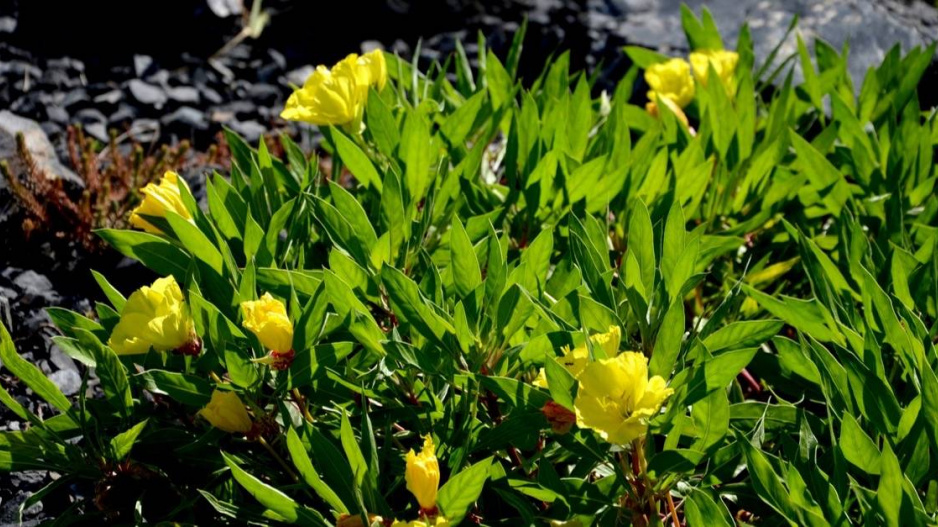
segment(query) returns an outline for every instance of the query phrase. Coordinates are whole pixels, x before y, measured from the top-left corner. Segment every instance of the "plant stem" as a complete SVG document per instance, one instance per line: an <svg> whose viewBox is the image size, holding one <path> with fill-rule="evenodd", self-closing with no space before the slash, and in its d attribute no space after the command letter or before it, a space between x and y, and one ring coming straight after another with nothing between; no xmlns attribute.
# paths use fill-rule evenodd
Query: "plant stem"
<svg viewBox="0 0 938 527"><path fill-rule="evenodd" d="M681 524L674 504L673 499L669 490L666 494L668 504L674 527L680 527Z"/></svg>
<svg viewBox="0 0 938 527"><path fill-rule="evenodd" d="M298 477L282 458L269 444L264 438L259 436L256 441L261 444L276 460L288 474L294 482L298 482L299 478Z"/></svg>

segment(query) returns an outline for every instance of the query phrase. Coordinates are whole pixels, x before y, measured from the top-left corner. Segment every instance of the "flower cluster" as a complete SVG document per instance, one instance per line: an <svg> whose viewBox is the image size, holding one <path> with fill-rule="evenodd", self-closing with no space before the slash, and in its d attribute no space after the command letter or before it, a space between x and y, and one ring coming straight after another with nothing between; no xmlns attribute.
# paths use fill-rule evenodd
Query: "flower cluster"
<svg viewBox="0 0 938 527"><path fill-rule="evenodd" d="M658 102L664 103L685 126L689 123L683 109L693 101L696 93L696 83L707 87L710 69L715 71L728 94L733 95L736 90L736 69L739 57L736 52L721 50L696 50L689 55L689 62L677 57L648 67L645 72L645 79L650 88L647 94L649 101L646 105L647 111L654 116L659 115Z"/></svg>

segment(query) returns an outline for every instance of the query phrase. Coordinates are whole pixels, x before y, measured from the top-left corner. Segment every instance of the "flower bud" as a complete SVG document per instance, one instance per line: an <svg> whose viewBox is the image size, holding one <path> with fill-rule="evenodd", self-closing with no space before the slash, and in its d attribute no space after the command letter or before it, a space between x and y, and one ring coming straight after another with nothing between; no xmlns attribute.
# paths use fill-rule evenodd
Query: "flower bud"
<svg viewBox="0 0 938 527"><path fill-rule="evenodd" d="M273 297L269 293L265 293L259 300L242 302L241 306L243 317L243 325L255 335L264 347L271 350L285 353L292 349L293 333L293 326L287 314L286 307L283 303Z"/></svg>
<svg viewBox="0 0 938 527"><path fill-rule="evenodd" d="M405 477L407 489L414 495L423 511L435 511L440 474L438 462L435 452L435 447L432 439L428 434L424 439L422 451L418 454L411 449L406 456L406 468Z"/></svg>
<svg viewBox="0 0 938 527"><path fill-rule="evenodd" d="M576 421L576 417L575 413L552 400L546 403L542 408L542 412L550 424L553 432L562 435L568 433Z"/></svg>
<svg viewBox="0 0 938 527"><path fill-rule="evenodd" d="M251 431L253 423L243 403L235 392L215 389L213 393L210 402L198 412L199 416L205 419L213 426L226 432L246 434Z"/></svg>
<svg viewBox="0 0 938 527"><path fill-rule="evenodd" d="M120 320L114 329L108 343L115 352L122 355L146 353L151 347L158 351L171 351L191 345L193 341L198 339L194 329L194 324L180 288L173 276L158 279L149 286L144 286L130 295L121 312Z"/></svg>
<svg viewBox="0 0 938 527"><path fill-rule="evenodd" d="M149 216L162 218L167 216L167 212L173 212L188 220L193 219L182 200L179 188L180 180L185 187L185 180L180 179L178 174L172 171L167 171L158 184L150 182L140 191L144 196L142 202L132 211L130 222L133 226L154 234L162 234L162 230L147 221L143 216Z"/></svg>

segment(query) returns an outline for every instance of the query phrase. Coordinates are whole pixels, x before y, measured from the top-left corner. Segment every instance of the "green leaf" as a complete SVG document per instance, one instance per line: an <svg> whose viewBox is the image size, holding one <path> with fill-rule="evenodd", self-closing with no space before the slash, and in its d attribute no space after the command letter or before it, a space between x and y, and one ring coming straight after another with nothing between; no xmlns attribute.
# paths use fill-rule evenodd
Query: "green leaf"
<svg viewBox="0 0 938 527"><path fill-rule="evenodd" d="M355 178L365 186L374 188L380 193L382 189L382 182L381 177L372 162L359 146L338 129L333 127L329 136L335 144L338 155L342 162L349 170Z"/></svg>
<svg viewBox="0 0 938 527"><path fill-rule="evenodd" d="M685 328L685 319L684 304L681 299L676 299L671 305L665 314L655 340L653 351L649 363L649 370L652 375L660 375L667 380L674 368L681 349Z"/></svg>
<svg viewBox="0 0 938 527"><path fill-rule="evenodd" d="M551 396L555 402L571 411L574 411L574 392L576 384L576 380L570 372L553 357L548 357L545 363L545 373Z"/></svg>
<svg viewBox="0 0 938 527"><path fill-rule="evenodd" d="M709 494L704 491L692 488L685 501L685 511L688 527L732 527L736 525L731 515L722 501L718 502L713 499Z"/></svg>
<svg viewBox="0 0 938 527"><path fill-rule="evenodd" d="M761 451L752 446L745 438L739 438L738 443L741 447L746 460L746 465L750 475L753 488L760 498L794 525L799 523L797 509L793 503L790 496L781 479L773 469L766 455Z"/></svg>
<svg viewBox="0 0 938 527"><path fill-rule="evenodd" d="M389 298L395 313L405 322L410 325L427 338L441 342L445 334L455 335L455 329L452 324L443 318L431 307L430 303L423 295L414 281L409 278L402 272L386 264L381 271L381 279L387 289Z"/></svg>
<svg viewBox="0 0 938 527"><path fill-rule="evenodd" d="M343 409L340 430L340 438L344 452L351 466L355 485L361 487L368 472L368 465L362 453L347 415Z"/></svg>
<svg viewBox="0 0 938 527"><path fill-rule="evenodd" d="M190 259L188 254L165 239L149 233L127 230L101 229L94 232L120 253L128 257L139 261L161 276L173 275L178 282L184 282Z"/></svg>
<svg viewBox="0 0 938 527"><path fill-rule="evenodd" d="M851 414L847 413L843 416L839 441L840 449L846 460L869 474L876 475L880 474L881 456L878 447L862 429Z"/></svg>
<svg viewBox="0 0 938 527"><path fill-rule="evenodd" d="M464 298L473 292L482 282L481 274L474 247L462 223L454 215L450 232L450 251L454 284L459 298Z"/></svg>
<svg viewBox="0 0 938 527"><path fill-rule="evenodd" d="M115 310L119 312L123 309L126 299L117 289L112 286L104 276L96 271L90 270L95 280Z"/></svg>
<svg viewBox="0 0 938 527"><path fill-rule="evenodd" d="M55 384L44 375L36 366L22 358L16 351L11 338L5 326L0 322L0 363L34 392L53 407L64 413L71 415L71 404Z"/></svg>
<svg viewBox="0 0 938 527"><path fill-rule="evenodd" d="M237 464L228 454L221 452L222 457L230 469L235 480L256 499L264 506L278 514L288 523L296 523L302 525L327 526L329 525L318 512L299 505L292 499L282 492L266 484L242 469Z"/></svg>
<svg viewBox="0 0 938 527"><path fill-rule="evenodd" d="M314 467L305 447L296 432L293 428L288 428L286 439L286 444L294 464L303 480L310 486L319 497L336 511L341 514L346 514L350 511L338 496L320 477Z"/></svg>
<svg viewBox="0 0 938 527"><path fill-rule="evenodd" d="M399 156L403 161L406 167L404 180L412 201L417 202L423 198L431 182L430 169L431 154L429 125L424 117L418 111L409 111L406 117L401 142L399 146Z"/></svg>
<svg viewBox="0 0 938 527"><path fill-rule="evenodd" d="M211 400L212 386L210 382L201 378L181 373L152 369L137 375L144 381L146 388L155 393L164 394L181 403L195 407L203 407Z"/></svg>
<svg viewBox="0 0 938 527"><path fill-rule="evenodd" d="M780 332L783 326L783 322L776 320L758 320L756 321L745 321L735 322L721 328L706 337L702 342L710 352L716 353L725 349L734 349L759 346Z"/></svg>
<svg viewBox="0 0 938 527"><path fill-rule="evenodd" d="M630 259L634 257L640 276L636 277L627 277L627 282L633 283L637 280L642 284L646 300L651 298L654 290L656 264L653 231L648 209L642 201L634 202L629 221L628 254Z"/></svg>
<svg viewBox="0 0 938 527"><path fill-rule="evenodd" d="M129 417L133 409L133 400L127 373L117 354L110 348L106 346L94 335L88 331L79 329L76 335L80 346L91 350L96 362L96 371L108 401L117 412L124 417Z"/></svg>
<svg viewBox="0 0 938 527"><path fill-rule="evenodd" d="M187 251L217 273L222 275L223 269L223 259L221 254L205 234L190 221L185 219L173 212L169 212L165 217L172 229L175 236Z"/></svg>
<svg viewBox="0 0 938 527"><path fill-rule="evenodd" d="M454 525L458 525L479 497L489 476L493 458L490 457L476 463L453 476L440 489L438 495L438 504L444 516Z"/></svg>
<svg viewBox="0 0 938 527"><path fill-rule="evenodd" d="M137 439L145 427L148 421L146 419L126 431L119 434L110 440L110 446L112 459L119 461L128 456Z"/></svg>

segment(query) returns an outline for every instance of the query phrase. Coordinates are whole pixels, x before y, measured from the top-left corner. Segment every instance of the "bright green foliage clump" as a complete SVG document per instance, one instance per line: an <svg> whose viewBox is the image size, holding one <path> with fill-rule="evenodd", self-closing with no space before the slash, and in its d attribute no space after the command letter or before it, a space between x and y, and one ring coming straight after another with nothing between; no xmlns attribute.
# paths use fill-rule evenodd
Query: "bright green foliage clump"
<svg viewBox="0 0 938 527"><path fill-rule="evenodd" d="M211 176L203 211L183 184L179 189L188 214L146 219L164 234L124 230L98 232L113 248L180 284L199 339L180 353L117 355L107 344L126 300L97 274L110 305L98 303L95 321L65 310L50 310L60 348L97 372L104 397L69 401L0 334L2 364L60 413L41 420L0 390L0 399L31 425L27 431L0 434L0 469L50 468L64 475L47 492L84 484L94 500L75 509L124 522L355 524L425 519L410 525L470 524L687 525L931 525L938 507L938 359L933 342L938 328L938 203L934 163L938 118L920 108L915 89L935 50L891 51L857 91L846 71L847 54L818 41L812 58L804 44L776 69L755 68L750 34L744 26L737 45L738 61L732 81L698 84L684 124L675 112L629 104L641 71L667 58L646 50L626 49L635 65L611 94L596 93L587 74L569 72L567 54L555 57L528 89L516 80L521 34L504 62L482 46L479 71L471 69L463 51L424 73L388 54L386 88L369 92L361 130L323 128L330 162L324 172L285 137L283 161L230 135L232 174ZM276 302L282 302L292 327L293 350L269 350L245 327L241 304L265 295L281 341L288 328ZM701 21L685 9L685 29L692 50L720 50L725 46L706 11ZM794 84L791 62L799 62L804 81Z"/></svg>

